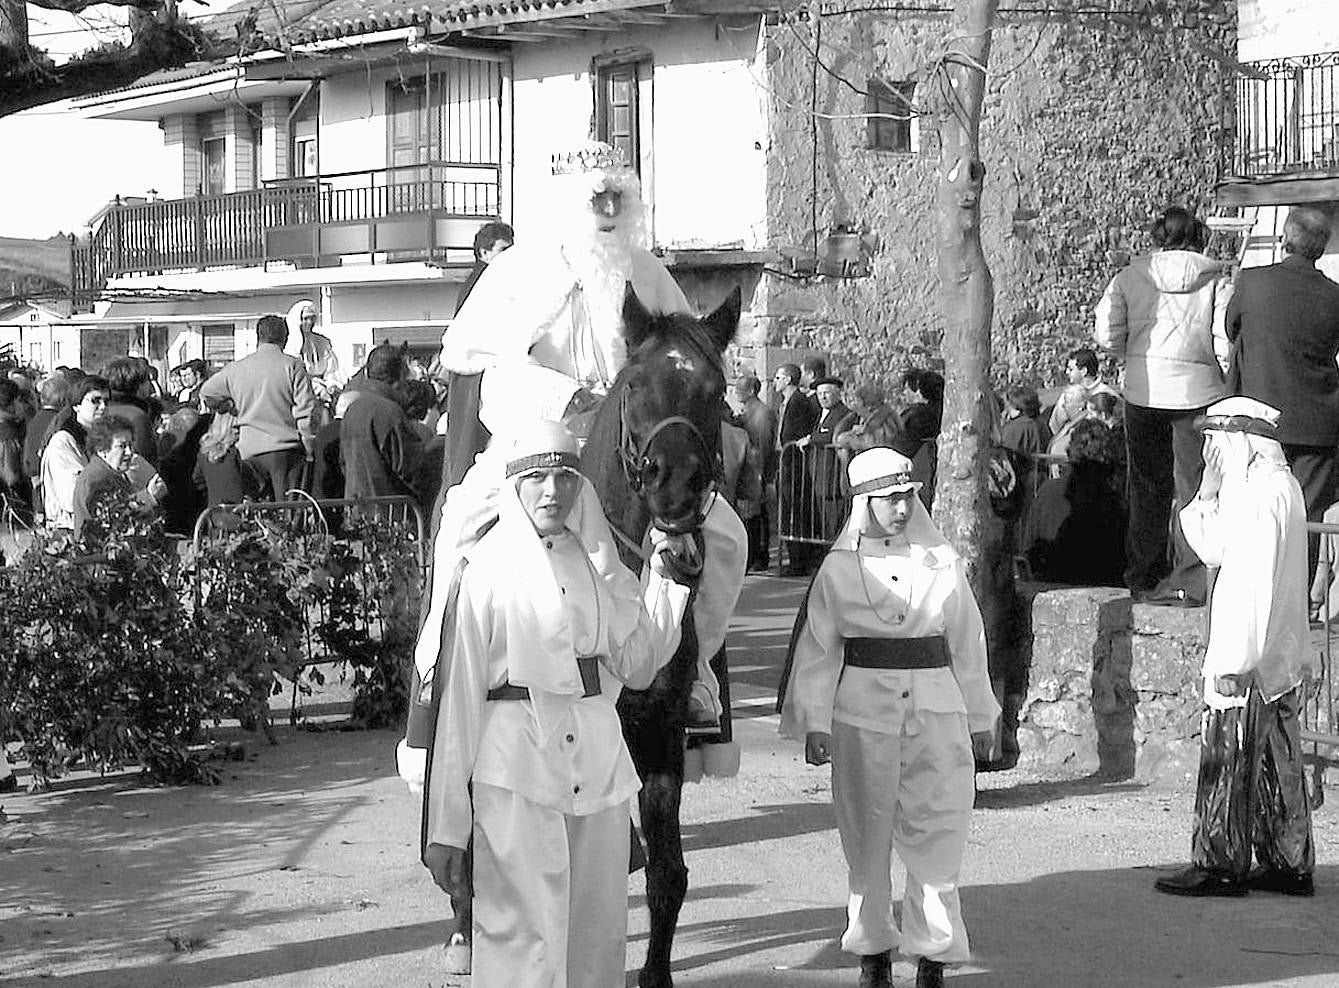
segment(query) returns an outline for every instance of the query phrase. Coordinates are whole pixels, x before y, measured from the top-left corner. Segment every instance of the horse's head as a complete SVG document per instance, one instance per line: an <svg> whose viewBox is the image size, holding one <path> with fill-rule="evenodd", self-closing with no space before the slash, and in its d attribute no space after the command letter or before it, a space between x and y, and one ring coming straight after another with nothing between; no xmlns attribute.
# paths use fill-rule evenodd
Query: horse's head
<svg viewBox="0 0 1339 988"><path fill-rule="evenodd" d="M721 412L726 384L722 354L737 330L741 307L741 294L737 288L717 310L700 320L683 314L651 315L629 287L624 304L624 334L629 360L611 389L610 404L617 406L617 448L623 479L631 492L638 495L647 517L667 532L687 532L699 527L719 471Z"/></svg>

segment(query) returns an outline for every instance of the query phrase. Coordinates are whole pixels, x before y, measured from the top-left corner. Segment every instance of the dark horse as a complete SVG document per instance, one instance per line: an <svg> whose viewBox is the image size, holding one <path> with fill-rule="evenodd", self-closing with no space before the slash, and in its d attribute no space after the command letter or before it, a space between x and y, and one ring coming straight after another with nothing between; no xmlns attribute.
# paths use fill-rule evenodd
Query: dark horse
<svg viewBox="0 0 1339 988"><path fill-rule="evenodd" d="M583 456L582 469L593 484L611 525L631 542L639 545L650 523L672 533L697 536L719 472L721 411L726 383L721 354L736 332L742 302L738 289L716 310L700 321L683 314L652 316L629 289L623 310L628 359L597 414ZM667 988L671 985L670 956L677 920L688 887L678 819L683 782L687 701L696 670L698 643L691 610L685 616L680 646L647 691L624 690L618 703L625 736L643 786L639 799L642 828L647 847L647 899L651 921L646 960L639 977L640 988ZM637 573L643 562L630 546L621 548L625 563Z"/></svg>

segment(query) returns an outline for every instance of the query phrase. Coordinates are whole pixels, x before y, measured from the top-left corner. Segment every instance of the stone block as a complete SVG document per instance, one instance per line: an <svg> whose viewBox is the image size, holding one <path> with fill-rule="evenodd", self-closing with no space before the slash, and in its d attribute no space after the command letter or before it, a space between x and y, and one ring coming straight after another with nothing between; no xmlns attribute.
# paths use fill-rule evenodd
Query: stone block
<svg viewBox="0 0 1339 988"><path fill-rule="evenodd" d="M1051 590L1037 595L1033 602L1033 628L1064 626L1088 628L1098 632L1128 626L1130 602L1128 591L1115 588L1064 588Z"/></svg>
<svg viewBox="0 0 1339 988"><path fill-rule="evenodd" d="M1136 635L1156 634L1171 637L1189 638L1195 640L1203 640L1207 626L1207 608L1195 608L1165 607L1147 604L1137 604L1132 607L1133 630Z"/></svg>
<svg viewBox="0 0 1339 988"><path fill-rule="evenodd" d="M1179 694L1188 687L1197 688L1201 678L1202 646L1196 641L1155 634L1136 634L1131 640L1133 660L1130 682L1140 691Z"/></svg>

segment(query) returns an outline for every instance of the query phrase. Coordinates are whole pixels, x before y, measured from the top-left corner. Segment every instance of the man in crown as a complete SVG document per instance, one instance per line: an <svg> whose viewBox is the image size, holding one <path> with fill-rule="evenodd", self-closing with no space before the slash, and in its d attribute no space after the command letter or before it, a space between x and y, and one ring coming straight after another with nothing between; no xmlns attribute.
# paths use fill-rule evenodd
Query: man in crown
<svg viewBox="0 0 1339 988"><path fill-rule="evenodd" d="M1187 540L1206 565L1218 568L1209 599L1210 623L1203 664L1204 706L1190 868L1155 881L1157 891L1184 896L1241 896L1252 890L1299 896L1313 896L1314 846L1301 750L1299 715L1314 655L1307 618L1307 541L1305 500L1276 436L1280 411L1253 398L1237 395L1212 404L1194 423L1203 432L1205 468L1197 496L1181 510L1180 521ZM1251 871L1252 851L1259 866Z"/></svg>
<svg viewBox="0 0 1339 988"><path fill-rule="evenodd" d="M439 363L446 372L480 377L478 416L487 435L514 435L540 420L564 421L579 433L626 360L622 317L625 294L630 286L646 309L655 314L692 312L683 293L660 261L645 246L649 239L638 179L619 151L605 144L591 143L552 159L549 235L532 236L492 259L444 336ZM451 663L450 622L466 552L498 517L499 491L504 489L505 452L493 444L475 453L471 462L447 462L434 523L432 578L425 592L425 614L415 652L416 682L407 735L398 750L399 771L413 790L422 788L426 751L437 715L430 698L440 692ZM703 526L707 556L693 610L700 651L691 720L704 725L720 722L719 687L708 663L724 641L727 620L740 586L729 575L745 569L748 535L724 498L715 498ZM469 971L469 931L467 922L453 933L447 952L447 971ZM468 908L467 887L452 895L457 915ZM669 551L679 551L684 543L671 539Z"/></svg>
<svg viewBox="0 0 1339 988"><path fill-rule="evenodd" d="M779 703L781 735L805 741L805 760L812 765L832 764L832 790L841 845L848 865L848 921L840 947L861 957L860 988L892 988L891 950L917 962L917 988L942 988L945 965L969 959L969 944L959 902L958 881L974 800L974 756L987 761L1000 711L989 682L983 621L961 558L934 525L919 497L911 460L893 450L877 446L853 456L847 468L853 502L847 525L818 569L787 659ZM900 932L892 919L891 856L894 849L907 869Z"/></svg>

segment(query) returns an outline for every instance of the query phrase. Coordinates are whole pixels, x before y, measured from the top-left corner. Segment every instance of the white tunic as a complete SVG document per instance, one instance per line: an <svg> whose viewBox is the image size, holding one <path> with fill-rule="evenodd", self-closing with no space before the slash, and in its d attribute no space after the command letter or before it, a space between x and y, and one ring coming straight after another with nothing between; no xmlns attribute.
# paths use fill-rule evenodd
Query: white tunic
<svg viewBox="0 0 1339 988"><path fill-rule="evenodd" d="M1209 604L1210 630L1203 665L1205 703L1217 709L1243 705L1246 697L1224 697L1212 688L1216 676L1254 674L1265 701L1272 702L1299 684L1312 659L1307 613L1307 539L1304 501L1299 485L1285 464L1256 456L1247 469L1244 481L1226 478L1217 498L1192 500L1179 514L1187 541L1206 565L1219 568Z"/></svg>
<svg viewBox="0 0 1339 988"><path fill-rule="evenodd" d="M806 623L796 643L793 666L781 716L781 734L802 740L808 732L831 733L833 721L880 733L898 733L918 712L967 713L971 732L992 730L1000 711L989 681L984 626L960 559L948 551L911 545L909 556L893 554L889 540L863 538L858 553L833 549L824 560L811 588ZM857 668L843 666L843 640L856 637L913 638L938 635L945 637L952 664L949 668L900 670Z"/></svg>
<svg viewBox="0 0 1339 988"><path fill-rule="evenodd" d="M471 780L520 794L535 803L575 817L597 813L629 798L641 788L625 744L615 705L622 684L644 689L676 650L689 589L651 575L642 601L636 598L636 581L627 573L631 596L595 575L577 538L569 535L544 540L575 646L569 658L575 668L577 651L600 655L601 694L592 697L543 695L546 710L557 711L551 743L542 736L531 700L486 700L487 690L508 681L510 650L526 648L528 643L508 641L505 595L525 585L504 542L489 535L470 551L458 598L452 658L438 719L428 804L430 842L464 848L470 835L472 815L468 785ZM620 640L613 629L619 625L632 629Z"/></svg>
<svg viewBox="0 0 1339 988"><path fill-rule="evenodd" d="M547 367L584 386L603 392L626 361L618 326L604 327L591 324L576 275L555 243L518 244L492 260L442 338L441 366L460 375L489 371L501 378L528 362ZM652 313L692 312L683 293L658 258L643 249L633 249L631 283L642 304Z"/></svg>

